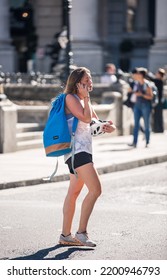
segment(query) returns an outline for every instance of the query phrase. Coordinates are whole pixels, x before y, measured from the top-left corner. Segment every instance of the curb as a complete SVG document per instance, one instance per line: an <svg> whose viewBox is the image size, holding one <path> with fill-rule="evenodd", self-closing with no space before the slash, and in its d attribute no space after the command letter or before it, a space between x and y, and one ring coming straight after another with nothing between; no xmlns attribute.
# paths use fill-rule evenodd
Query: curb
<svg viewBox="0 0 167 280"><path fill-rule="evenodd" d="M118 163L107 166L97 168L99 175L115 172L127 170L144 166L154 164L161 163L167 161L167 154L164 155L151 157L127 162L123 163ZM51 183L56 182L65 181L69 180L69 176L68 174L64 174L62 175L58 175L56 176L50 181L43 178L32 179L19 181L12 182L0 183L0 190L3 190L13 188L29 186L41 184Z"/></svg>

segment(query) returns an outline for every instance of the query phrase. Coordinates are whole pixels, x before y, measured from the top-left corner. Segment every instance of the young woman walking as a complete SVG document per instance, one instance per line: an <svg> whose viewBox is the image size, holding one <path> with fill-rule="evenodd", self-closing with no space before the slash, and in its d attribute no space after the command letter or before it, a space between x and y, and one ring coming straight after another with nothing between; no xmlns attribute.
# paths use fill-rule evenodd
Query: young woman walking
<svg viewBox="0 0 167 280"><path fill-rule="evenodd" d="M68 166L70 174L70 182L68 191L64 202L63 211L63 220L62 233L60 236L59 243L66 245L80 245L93 247L96 246L95 242L89 239L87 231L88 222L96 201L101 193L101 185L97 171L94 166L92 156L92 139L90 123L93 118L98 118L91 104L89 95L93 88L92 80L90 71L84 67L78 67L69 75L64 93L66 94L66 106L65 110L69 128L71 132L74 115L79 119L75 137L75 147L74 166L77 176L73 172L71 160L72 156L71 153L65 155L65 162ZM74 213L75 211L76 201L84 185L86 185L88 191L82 203L79 225L74 237L71 233L71 230ZM111 121L110 121L102 127L104 131L110 133L114 131L115 127Z"/></svg>

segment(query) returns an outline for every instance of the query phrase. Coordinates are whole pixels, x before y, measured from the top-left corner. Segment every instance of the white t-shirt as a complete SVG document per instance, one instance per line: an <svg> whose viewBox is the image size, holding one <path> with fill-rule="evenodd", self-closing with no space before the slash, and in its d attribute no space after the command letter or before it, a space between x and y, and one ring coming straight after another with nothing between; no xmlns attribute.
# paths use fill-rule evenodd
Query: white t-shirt
<svg viewBox="0 0 167 280"><path fill-rule="evenodd" d="M91 128L89 123L86 123L80 120L78 122L77 129L75 133L74 150L74 154L76 154L80 152L86 152L90 154L92 154L92 141ZM68 125L70 132L71 134L72 132L72 128L73 120L74 118L72 114L69 114L69 118L67 118ZM69 154L64 155L64 157L65 163L72 155L71 153L67 153ZM84 105L84 101L79 99L82 105L83 107Z"/></svg>
<svg viewBox="0 0 167 280"><path fill-rule="evenodd" d="M105 73L107 74L104 74L101 78L101 83L108 84L112 84L117 82L117 78L114 74L110 74L112 75Z"/></svg>

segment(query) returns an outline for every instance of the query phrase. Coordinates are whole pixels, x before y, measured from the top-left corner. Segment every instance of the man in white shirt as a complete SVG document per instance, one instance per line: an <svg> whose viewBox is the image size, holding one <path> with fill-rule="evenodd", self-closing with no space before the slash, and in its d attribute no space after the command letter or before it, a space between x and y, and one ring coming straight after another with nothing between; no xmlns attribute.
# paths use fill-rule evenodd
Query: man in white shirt
<svg viewBox="0 0 167 280"><path fill-rule="evenodd" d="M116 68L114 64L110 63L109 63L107 64L106 65L105 70L105 74L101 76L101 83L105 84L109 84L109 85L114 83L117 82L117 78L115 74L116 74Z"/></svg>

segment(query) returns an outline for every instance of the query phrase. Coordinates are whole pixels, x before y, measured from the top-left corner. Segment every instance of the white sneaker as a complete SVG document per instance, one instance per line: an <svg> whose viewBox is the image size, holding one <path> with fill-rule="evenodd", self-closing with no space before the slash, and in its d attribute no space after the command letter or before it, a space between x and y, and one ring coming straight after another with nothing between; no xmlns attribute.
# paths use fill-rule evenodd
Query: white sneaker
<svg viewBox="0 0 167 280"><path fill-rule="evenodd" d="M75 237L82 245L91 247L95 247L96 245L97 244L93 241L89 239L87 232L79 233L77 232L75 235Z"/></svg>
<svg viewBox="0 0 167 280"><path fill-rule="evenodd" d="M67 236L65 236L61 234L59 240L59 244L64 245L69 245L80 246L84 246L80 243L82 242L80 242L74 237L70 234Z"/></svg>

